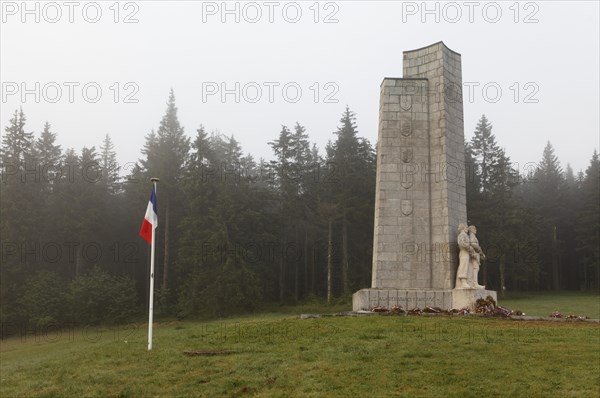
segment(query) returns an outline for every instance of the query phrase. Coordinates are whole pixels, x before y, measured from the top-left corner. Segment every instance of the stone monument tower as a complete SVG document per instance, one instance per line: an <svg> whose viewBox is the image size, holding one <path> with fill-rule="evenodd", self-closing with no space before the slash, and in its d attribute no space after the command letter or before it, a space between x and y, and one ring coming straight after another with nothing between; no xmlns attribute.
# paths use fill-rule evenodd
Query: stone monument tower
<svg viewBox="0 0 600 398"><path fill-rule="evenodd" d="M442 41L432 45L403 53L403 78L384 78L380 90L380 99L373 257L371 289L362 289L353 295L353 310L367 310L376 306L390 307L398 304L406 308L434 306L446 309L473 306L477 298L491 295L495 298L495 292L479 289L453 289L458 262L456 238L458 225L466 222L465 171L461 55L451 50Z"/></svg>

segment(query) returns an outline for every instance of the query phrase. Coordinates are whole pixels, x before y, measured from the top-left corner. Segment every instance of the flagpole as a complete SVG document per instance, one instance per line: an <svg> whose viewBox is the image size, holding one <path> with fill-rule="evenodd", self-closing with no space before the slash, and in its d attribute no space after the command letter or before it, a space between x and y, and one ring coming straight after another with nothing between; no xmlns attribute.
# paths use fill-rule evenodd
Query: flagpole
<svg viewBox="0 0 600 398"><path fill-rule="evenodd" d="M154 285L154 275L155 253L155 232L156 228L152 227L152 232L151 253L150 264L150 276L149 299L149 310L148 333L148 351L152 351L152 347L153 307ZM150 178L153 184L154 190L155 196L157 192L156 186L157 187L158 178Z"/></svg>

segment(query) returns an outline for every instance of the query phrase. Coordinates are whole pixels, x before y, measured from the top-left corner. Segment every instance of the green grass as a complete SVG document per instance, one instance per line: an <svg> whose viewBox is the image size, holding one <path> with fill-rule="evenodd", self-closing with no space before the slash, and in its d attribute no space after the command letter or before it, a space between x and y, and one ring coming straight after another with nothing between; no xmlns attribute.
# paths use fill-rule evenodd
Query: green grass
<svg viewBox="0 0 600 398"><path fill-rule="evenodd" d="M146 326L140 324L109 328L63 329L60 335L54 330L26 338L12 337L2 342L0 353L0 397L193 397L197 396L316 397L387 397L391 396L426 397L562 396L585 397L597 396L600 392L600 329L597 323L542 321L519 321L473 317L400 317L396 316L332 317L300 320L297 316L271 313L216 321L158 322L155 326L154 351L146 352ZM184 350L228 350L234 352L227 355L187 357ZM519 298L525 306L531 300Z"/></svg>
<svg viewBox="0 0 600 398"><path fill-rule="evenodd" d="M598 293L588 292L562 291L560 292L521 292L507 293L506 298L498 297L499 305L505 306L514 310L520 310L526 313L527 315L548 317L553 311L558 311L562 314L584 315L594 319L600 319L600 296Z"/></svg>

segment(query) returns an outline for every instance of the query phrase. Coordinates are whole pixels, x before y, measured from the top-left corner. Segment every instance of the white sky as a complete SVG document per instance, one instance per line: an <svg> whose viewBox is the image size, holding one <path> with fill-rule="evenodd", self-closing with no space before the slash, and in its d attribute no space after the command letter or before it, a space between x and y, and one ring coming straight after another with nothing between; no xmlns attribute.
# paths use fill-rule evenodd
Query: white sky
<svg viewBox="0 0 600 398"><path fill-rule="evenodd" d="M427 2L426 7L434 12L425 15L423 2L380 1L292 2L227 2L227 9L239 11L223 15L223 2L178 1L94 2L27 2L31 14L25 13L21 2L2 1L2 23L0 31L0 79L2 83L0 122L3 130L15 109L22 106L28 118L27 130L40 132L46 119L51 123L61 145L79 150L84 146L99 145L107 132L114 139L120 164L138 159L145 135L157 127L165 111L169 88L174 88L181 122L190 137L202 123L208 131L216 129L239 140L244 150L257 157L272 157L267 142L276 138L283 123L291 127L298 120L322 150L336 128L346 104L357 113L359 133L375 144L377 138L379 86L384 77L402 77L402 52L442 41L451 49L462 54L463 81L477 84L470 102L465 88L465 136L469 139L482 113L493 123L496 138L522 170L525 164L539 161L546 142L550 139L562 164L571 163L576 172L587 167L593 151L599 147L599 2ZM220 92L211 96L206 90L224 85L234 91L236 82L240 83L240 102L236 104L234 94L228 94L222 102ZM92 104L96 86L103 90L98 102ZM296 86L303 90L298 102L292 103ZM262 97L254 104L256 84L262 89ZM72 103L69 99L69 83L74 85ZM81 93L84 85L89 84L88 98ZM251 23L259 9L262 15L257 23ZM269 84L273 85L273 101L269 102ZM138 103L125 103L127 93ZM97 10L102 10L98 21L92 24ZM299 21L293 24L297 9L301 10ZM56 87L60 87L62 96L56 101ZM324 102L326 94L338 103ZM503 93L494 103L498 86ZM139 22L123 23L126 16ZM326 16L338 23L323 23ZM315 104L316 87L321 95ZM22 98L23 88L32 91ZM288 85L287 98L281 87ZM120 93L115 103L116 86ZM482 88L487 85L487 98Z"/></svg>

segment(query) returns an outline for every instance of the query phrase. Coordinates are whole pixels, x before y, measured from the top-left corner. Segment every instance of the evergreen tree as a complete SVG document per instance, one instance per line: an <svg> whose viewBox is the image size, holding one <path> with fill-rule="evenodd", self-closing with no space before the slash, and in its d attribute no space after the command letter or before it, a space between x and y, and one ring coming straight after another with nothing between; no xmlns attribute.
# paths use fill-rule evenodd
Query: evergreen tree
<svg viewBox="0 0 600 398"><path fill-rule="evenodd" d="M563 173L551 143L547 141L541 161L535 172L534 192L537 211L540 217L540 229L541 249L540 256L542 263L546 265L544 276L545 287L557 290L561 288L562 271L561 260L561 249L562 237L567 231L563 229L565 216L565 202Z"/></svg>
<svg viewBox="0 0 600 398"><path fill-rule="evenodd" d="M484 114L482 115L477 125L470 143L466 149L466 159L474 161L472 183L467 183L468 217L468 224L475 224L478 228L481 241L491 246L491 233L496 226L489 216L494 208L492 204L496 180L504 171L500 163L507 163L507 159L502 159L501 151L492 132L492 126ZM489 285L489 270L488 263L490 264L494 261L487 261L482 264L481 268L484 285ZM507 245L503 245L500 251L505 250ZM504 194L498 200L504 200Z"/></svg>
<svg viewBox="0 0 600 398"><path fill-rule="evenodd" d="M190 161L187 169L192 170L199 171L202 167L208 163L215 163L216 159L211 147L209 137L202 125L196 130L197 134L191 145L192 150L190 154Z"/></svg>
<svg viewBox="0 0 600 398"><path fill-rule="evenodd" d="M101 147L100 164L102 172L102 181L110 194L114 194L118 191L117 186L119 179L119 167L116 158L116 154L112 140L108 134L106 134Z"/></svg>
<svg viewBox="0 0 600 398"><path fill-rule="evenodd" d="M9 124L5 129L5 133L2 139L2 149L1 153L3 165L11 162L18 166L22 165L25 160L25 156L32 148L34 142L33 137L33 133L27 133L25 130L26 116L21 108L19 111L15 110L13 117L9 120Z"/></svg>
<svg viewBox="0 0 600 398"><path fill-rule="evenodd" d="M15 303L19 296L26 277L32 273L37 262L37 251L39 235L39 229L37 223L40 210L38 203L41 198L39 191L39 176L35 157L33 133L26 133L25 128L26 117L22 110L16 110L5 129L0 150L1 175L0 204L0 235L2 239L3 257L0 263L0 321L4 322L18 317L18 310ZM10 247L15 248L15 253L9 256L6 251ZM33 250L33 255L23 255L23 250ZM34 175L29 175L32 170Z"/></svg>
<svg viewBox="0 0 600 398"><path fill-rule="evenodd" d="M333 183L328 186L329 201L336 206L334 220L339 220L340 226L341 254L340 252L342 292L347 296L358 283L364 284L370 273L370 267L364 265L370 263L368 259L372 252L372 248L363 246L363 242L372 242L372 233L375 175L375 155L370 144L367 140L358 137L354 113L347 107L340 120L340 125L335 133L336 140L327 145L327 167ZM361 225L365 229L359 229L357 225ZM353 281L351 275L355 276Z"/></svg>
<svg viewBox="0 0 600 398"><path fill-rule="evenodd" d="M481 184L480 179L479 166L476 161L471 144L465 141L465 167L467 216L468 220L476 220L482 212L481 209L483 202L481 191Z"/></svg>
<svg viewBox="0 0 600 398"><path fill-rule="evenodd" d="M581 206L581 185L577 180L571 166L568 162L563 178L564 182L563 187L564 190L563 195L564 204L562 212L562 230L561 239L563 243L561 250L562 280L562 287L569 289L579 289L578 272L579 270L576 251L578 243L576 231L577 225L577 218L578 212Z"/></svg>
<svg viewBox="0 0 600 398"><path fill-rule="evenodd" d="M38 238L35 216L39 211L36 207L40 193L40 178L39 167L33 133L25 131L26 117L22 109L15 111L5 130L0 151L2 179L2 189L0 195L0 211L1 215L0 228L3 240L16 242L26 240L31 243Z"/></svg>
<svg viewBox="0 0 600 398"><path fill-rule="evenodd" d="M88 148L84 146L79 157L73 149L66 150L64 161L66 171L56 185L53 193L56 203L54 224L57 231L54 237L63 242L70 242L70 255L67 262L63 266L61 274L68 278L84 273L86 269L96 265L95 260L97 256L93 254L82 253L83 245L99 245L101 251L101 245L110 230L98 227L105 225L108 218L105 213L104 198L105 189L102 185L102 171L100 167L100 161L95 147Z"/></svg>
<svg viewBox="0 0 600 398"><path fill-rule="evenodd" d="M266 279L268 266L267 257L260 254L264 248L261 243L272 239L268 232L269 226L264 209L269 202L265 191L259 189L248 180L231 174L226 176L220 172L237 172L238 167L253 168L254 162L251 156L242 156L241 148L233 137L226 138L220 134L214 134L208 140L203 130L199 130L191 155L192 163L199 167L201 163L208 171L206 178L190 178L185 186L188 199L186 203L186 215L180 225L182 233L178 264L182 277L179 292L180 315L203 314L220 316L253 310L263 295L262 281ZM248 249L257 251L249 254Z"/></svg>
<svg viewBox="0 0 600 398"><path fill-rule="evenodd" d="M60 145L56 145L56 134L51 132L51 125L47 122L46 122L43 130L35 145L36 150L40 164L42 182L46 183L46 192L49 192L51 184L59 177L61 167L62 153Z"/></svg>
<svg viewBox="0 0 600 398"><path fill-rule="evenodd" d="M146 138L146 143L142 152L147 157L141 161L144 178L156 177L160 178L160 191L159 210L162 228L164 235L162 250L162 273L161 296L170 300L170 294L168 289L169 271L172 253L176 252L175 242L177 241L174 228L178 223L182 215L180 211L182 207L180 204L182 199L181 184L184 174L184 169L188 161L190 144L178 119L174 93L171 89L167 105L167 109L159 125L157 132L151 132Z"/></svg>
<svg viewBox="0 0 600 398"><path fill-rule="evenodd" d="M275 160L272 160L270 165L271 173L273 178L271 182L272 188L277 192L277 196L279 200L279 215L277 224L280 228L280 245L285 250L288 246L289 236L293 218L292 211L295 202L297 190L294 186L293 180L290 176L293 162L294 150L292 146L293 140L292 134L286 125L282 125L282 129L277 140L269 142L270 145L275 155ZM283 302L286 297L289 266L285 255L281 255L279 259L279 265L277 270L279 291L279 301Z"/></svg>
<svg viewBox="0 0 600 398"><path fill-rule="evenodd" d="M476 127L470 146L473 158L477 161L478 166L479 182L481 186L481 190L484 195L492 189L493 183L493 171L500 161L500 149L497 144L493 133L492 132L492 126L484 114L480 120Z"/></svg>
<svg viewBox="0 0 600 398"><path fill-rule="evenodd" d="M497 155L498 163L490 166L488 175L490 184L486 206L488 212L486 215L487 227L491 229L484 234L488 239L487 246L495 248L495 256L489 256L490 262L498 267L498 289L503 297L507 279L511 273L507 266L510 261L510 253L514 252L519 242L520 231L525 227L521 224L521 212L514 199L513 192L517 179L516 173L512 168L510 160L503 149L499 149ZM520 267L513 272L523 272L523 267Z"/></svg>
<svg viewBox="0 0 600 398"><path fill-rule="evenodd" d="M580 286L585 289L598 289L600 285L600 190L600 159L597 151L595 150L589 165L585 173L585 177L582 183L581 192L581 205L577 215L577 222L576 233L578 242L576 251L578 260Z"/></svg>
<svg viewBox="0 0 600 398"><path fill-rule="evenodd" d="M467 210L468 223L478 226L480 240L487 251L487 260L482 264L483 284L499 290L502 295L506 286L512 289L523 283L523 277L529 278L537 272L537 261L535 256L524 257L516 255L531 243L535 235L530 218L516 195L519 175L512 167L510 159L505 152L496 142L496 138L492 131L492 126L486 117L482 115L471 142L465 145Z"/></svg>

